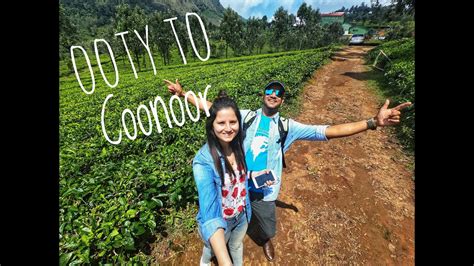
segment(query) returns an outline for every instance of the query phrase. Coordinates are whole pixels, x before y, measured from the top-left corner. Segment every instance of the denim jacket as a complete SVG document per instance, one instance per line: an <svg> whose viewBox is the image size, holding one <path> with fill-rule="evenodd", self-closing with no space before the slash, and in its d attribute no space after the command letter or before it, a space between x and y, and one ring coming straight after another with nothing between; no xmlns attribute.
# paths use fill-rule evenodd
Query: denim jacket
<svg viewBox="0 0 474 266"><path fill-rule="evenodd" d="M263 187L264 201L273 201L277 199L281 185L281 178L283 165L282 160L282 152L280 143L277 143L280 137L278 128L279 112L270 119L269 137L267 163L267 169L273 170L276 175L276 179L275 184L269 187ZM328 125L307 125L297 122L292 119L289 119L288 133L283 150L285 153L294 141L299 140L324 141L328 140L325 134ZM262 109L258 109L256 112L256 117L251 126L247 129L244 141L244 152L248 152L257 130L262 113ZM242 121L251 110L241 110Z"/></svg>
<svg viewBox="0 0 474 266"><path fill-rule="evenodd" d="M212 235L220 228L227 230L227 223L222 214L222 182L214 163L207 142L197 153L193 160L193 173L198 192L199 204L199 210L196 219L197 219L199 232L206 246L210 247L209 240ZM250 222L251 214L251 210L248 189L248 178L246 177L245 186L247 192L245 201L246 205L244 211L247 218L247 222ZM225 170L223 157L221 157L221 163L223 168Z"/></svg>

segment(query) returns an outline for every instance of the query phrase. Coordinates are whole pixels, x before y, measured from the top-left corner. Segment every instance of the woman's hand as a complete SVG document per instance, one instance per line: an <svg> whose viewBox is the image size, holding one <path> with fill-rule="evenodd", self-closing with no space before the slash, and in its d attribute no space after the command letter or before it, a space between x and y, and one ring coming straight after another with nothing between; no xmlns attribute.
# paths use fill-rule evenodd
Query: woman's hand
<svg viewBox="0 0 474 266"><path fill-rule="evenodd" d="M171 94L176 95L180 97L183 97L184 95L183 89L182 88L178 80L179 79L176 79L176 83L172 83L171 81L164 79L166 80L164 80L168 88L168 90Z"/></svg>
<svg viewBox="0 0 474 266"><path fill-rule="evenodd" d="M232 265L232 262L228 252L225 240L225 236L223 228L219 228L211 237L209 240L210 243L216 257L219 265Z"/></svg>

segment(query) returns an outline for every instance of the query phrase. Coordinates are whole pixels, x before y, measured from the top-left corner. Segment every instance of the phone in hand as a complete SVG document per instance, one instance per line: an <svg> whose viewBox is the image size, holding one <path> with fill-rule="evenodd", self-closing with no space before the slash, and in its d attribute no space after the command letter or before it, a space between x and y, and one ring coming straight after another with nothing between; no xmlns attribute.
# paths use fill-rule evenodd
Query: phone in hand
<svg viewBox="0 0 474 266"><path fill-rule="evenodd" d="M275 181L275 175L273 171L274 170L270 170L267 175L266 173L256 176L252 177L252 180L256 188L260 188L264 186L267 181Z"/></svg>

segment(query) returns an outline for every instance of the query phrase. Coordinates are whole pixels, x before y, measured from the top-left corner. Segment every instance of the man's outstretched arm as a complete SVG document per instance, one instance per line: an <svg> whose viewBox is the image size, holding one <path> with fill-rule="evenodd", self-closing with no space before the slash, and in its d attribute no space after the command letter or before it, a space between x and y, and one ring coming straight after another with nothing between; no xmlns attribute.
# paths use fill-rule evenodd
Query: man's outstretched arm
<svg viewBox="0 0 474 266"><path fill-rule="evenodd" d="M184 97L186 93L183 89L178 80L179 79L176 79L176 83L174 83L168 80L164 80L168 88L168 90L171 94L176 95L180 97ZM195 106L197 106L197 104L194 97L187 97L187 101L194 105ZM202 105L205 104L201 101L198 107L199 107L200 110L205 111L205 107ZM207 108L209 110L212 104L212 102L206 100Z"/></svg>
<svg viewBox="0 0 474 266"><path fill-rule="evenodd" d="M389 102L388 98L375 117L373 121L376 127L381 126L389 126L398 124L400 121L401 110L411 105L411 102L406 102L399 105L393 108L388 108ZM326 135L327 139L344 137L356 134L365 131L369 128L369 123L365 120L361 121L330 126L326 130Z"/></svg>

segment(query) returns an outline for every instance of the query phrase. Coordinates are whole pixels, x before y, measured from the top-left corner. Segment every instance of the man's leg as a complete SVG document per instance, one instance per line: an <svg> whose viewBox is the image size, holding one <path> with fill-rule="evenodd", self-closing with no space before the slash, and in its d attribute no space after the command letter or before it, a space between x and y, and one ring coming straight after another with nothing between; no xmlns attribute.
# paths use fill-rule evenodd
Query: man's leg
<svg viewBox="0 0 474 266"><path fill-rule="evenodd" d="M252 203L252 216L250 226L252 231L258 239L263 245L264 253L266 257L270 261L274 259L274 249L271 240L276 234L276 208L275 201L264 201L255 197L251 197Z"/></svg>

